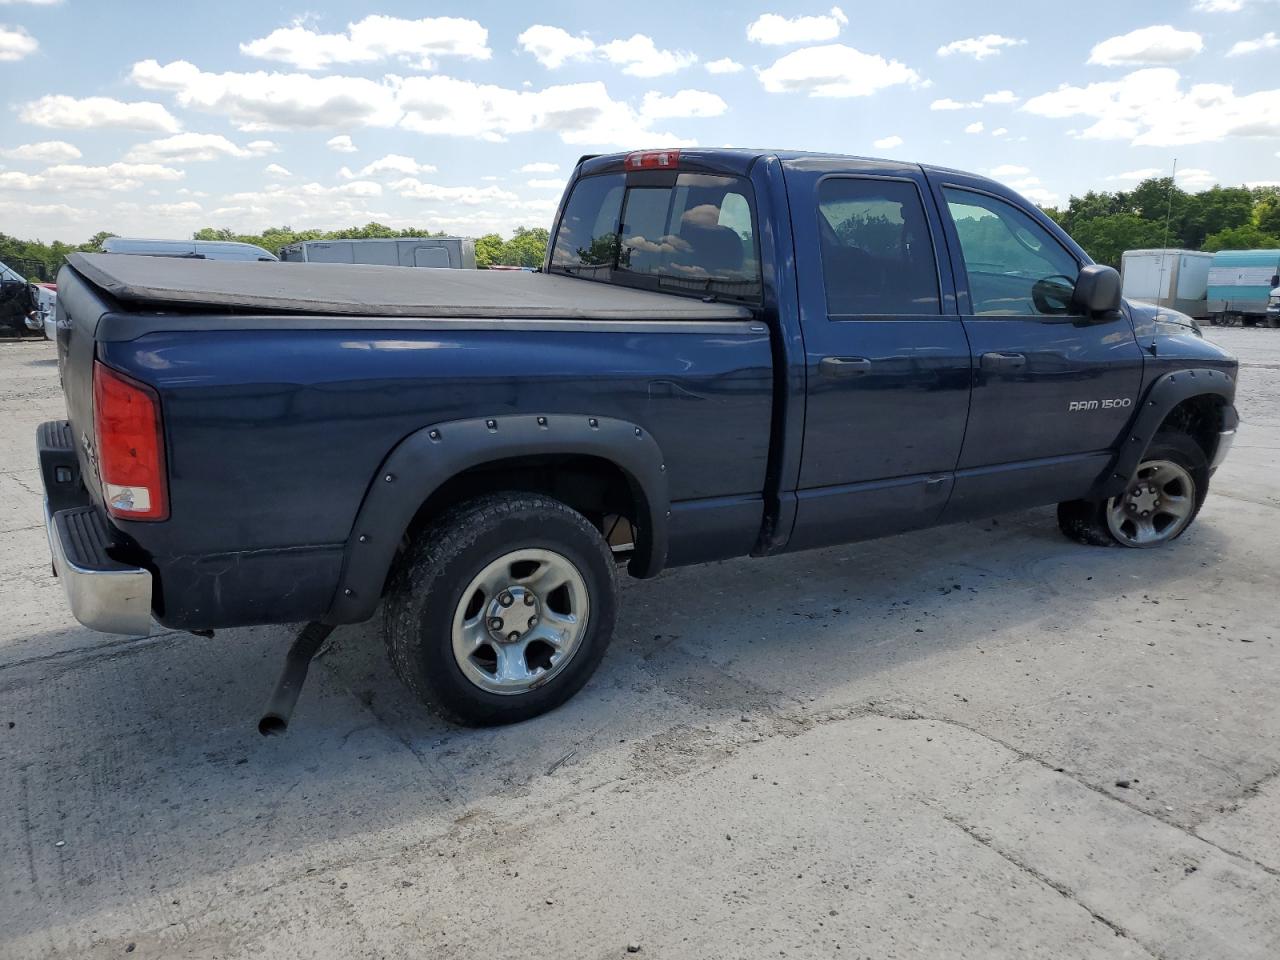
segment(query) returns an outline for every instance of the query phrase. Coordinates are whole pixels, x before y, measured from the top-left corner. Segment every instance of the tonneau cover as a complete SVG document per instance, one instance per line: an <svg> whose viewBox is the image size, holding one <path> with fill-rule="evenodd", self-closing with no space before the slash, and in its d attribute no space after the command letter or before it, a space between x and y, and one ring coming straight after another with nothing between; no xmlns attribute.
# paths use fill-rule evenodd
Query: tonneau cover
<svg viewBox="0 0 1280 960"><path fill-rule="evenodd" d="M437 269L365 265L220 261L103 254L72 254L67 263L86 280L125 305L148 310L188 307L206 309L375 317L614 320L744 320L751 314L743 307L562 276L520 271Z"/></svg>

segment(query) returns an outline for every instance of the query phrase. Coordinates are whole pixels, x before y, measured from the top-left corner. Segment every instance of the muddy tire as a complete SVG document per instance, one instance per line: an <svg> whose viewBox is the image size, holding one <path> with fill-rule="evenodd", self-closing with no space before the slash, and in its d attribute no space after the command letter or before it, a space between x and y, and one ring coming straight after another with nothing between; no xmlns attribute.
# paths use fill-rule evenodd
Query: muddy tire
<svg viewBox="0 0 1280 960"><path fill-rule="evenodd" d="M422 531L408 548L392 577L384 607L384 636L391 662L399 677L419 699L451 721L473 726L505 724L532 718L560 705L576 693L595 671L611 639L617 612L618 583L614 557L600 532L586 518L559 501L540 495L514 492L483 496L452 508Z"/></svg>
<svg viewBox="0 0 1280 960"><path fill-rule="evenodd" d="M1105 501L1079 500L1058 504L1058 522L1063 534L1085 545L1148 548L1161 546L1181 536L1195 520L1207 494L1209 478L1208 460L1200 446L1188 435L1175 431L1161 431L1153 438L1135 474L1122 494Z"/></svg>

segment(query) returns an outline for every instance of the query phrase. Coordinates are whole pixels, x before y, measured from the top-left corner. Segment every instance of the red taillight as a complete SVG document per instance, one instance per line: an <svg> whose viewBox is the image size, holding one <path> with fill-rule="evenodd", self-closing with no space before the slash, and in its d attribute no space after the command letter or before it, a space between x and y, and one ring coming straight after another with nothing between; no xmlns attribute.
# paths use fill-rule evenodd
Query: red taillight
<svg viewBox="0 0 1280 960"><path fill-rule="evenodd" d="M678 165L681 151L677 149L658 151L641 151L628 154L625 160L625 166L627 170L661 169L674 168Z"/></svg>
<svg viewBox="0 0 1280 960"><path fill-rule="evenodd" d="M95 361L93 371L94 415L98 472L108 512L115 518L130 520L164 520L168 514L167 490L159 399L155 391Z"/></svg>

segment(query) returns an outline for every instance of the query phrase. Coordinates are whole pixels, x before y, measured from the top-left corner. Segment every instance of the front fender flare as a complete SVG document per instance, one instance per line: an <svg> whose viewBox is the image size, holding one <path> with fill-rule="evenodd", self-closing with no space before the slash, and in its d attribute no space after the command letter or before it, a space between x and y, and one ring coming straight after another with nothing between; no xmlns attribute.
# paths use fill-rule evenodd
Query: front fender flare
<svg viewBox="0 0 1280 960"><path fill-rule="evenodd" d="M1108 498L1119 494L1134 474L1153 437L1170 412L1179 404L1193 397L1208 395L1221 397L1229 408L1233 403L1236 387L1235 378L1225 371L1213 368L1192 368L1170 372L1157 379L1148 390L1140 408L1130 423L1109 473L1100 485L1099 497Z"/></svg>
<svg viewBox="0 0 1280 960"><path fill-rule="evenodd" d="M629 569L635 577L654 577L666 563L669 500L666 467L659 445L646 429L619 419L568 414L481 417L433 424L405 437L386 457L368 488L345 547L342 575L325 621L331 623L362 622L373 614L404 534L422 504L448 480L466 470L503 459L544 454L593 456L611 462L627 476L638 504L640 529Z"/></svg>

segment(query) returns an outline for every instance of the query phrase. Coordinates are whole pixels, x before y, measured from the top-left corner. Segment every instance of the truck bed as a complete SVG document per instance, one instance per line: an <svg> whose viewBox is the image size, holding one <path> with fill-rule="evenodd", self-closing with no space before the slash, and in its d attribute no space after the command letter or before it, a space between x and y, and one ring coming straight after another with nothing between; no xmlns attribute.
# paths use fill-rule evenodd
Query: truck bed
<svg viewBox="0 0 1280 960"><path fill-rule="evenodd" d="M437 270L346 264L239 262L76 253L68 258L69 267L127 309L143 311L170 309L365 317L489 319L515 318L589 320L744 320L751 316L744 307L554 275L523 271Z"/></svg>

